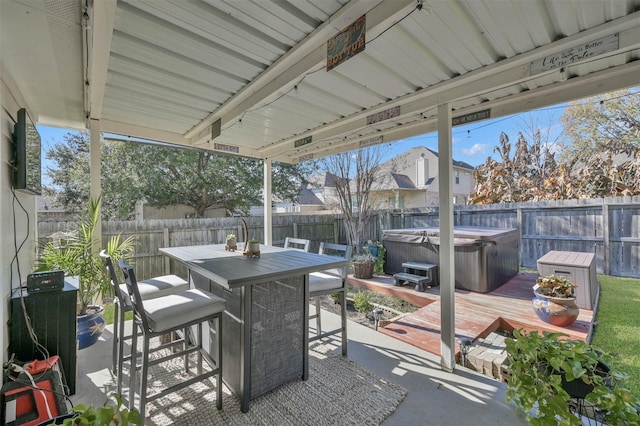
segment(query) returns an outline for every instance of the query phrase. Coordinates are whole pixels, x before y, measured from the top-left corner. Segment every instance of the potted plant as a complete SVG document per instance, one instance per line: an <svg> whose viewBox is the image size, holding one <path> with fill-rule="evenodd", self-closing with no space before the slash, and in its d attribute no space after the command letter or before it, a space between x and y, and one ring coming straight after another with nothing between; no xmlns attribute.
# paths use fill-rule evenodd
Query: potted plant
<svg viewBox="0 0 640 426"><path fill-rule="evenodd" d="M533 290L539 294L551 297L560 298L574 298L574 290L577 286L565 277L553 275L549 275L544 277L539 277L534 285Z"/></svg>
<svg viewBox="0 0 640 426"><path fill-rule="evenodd" d="M354 276L355 278L366 279L371 278L373 275L375 262L376 260L374 256L371 253L367 252L355 256L353 262L352 261Z"/></svg>
<svg viewBox="0 0 640 426"><path fill-rule="evenodd" d="M124 405L121 396L115 393L112 393L102 407L87 406L86 404L79 404L71 408L70 412L39 424L39 426L68 425L97 426L108 426L112 425L125 426L130 424L141 425L143 420L138 410L134 409L130 410Z"/></svg>
<svg viewBox="0 0 640 426"><path fill-rule="evenodd" d="M256 239L250 239L246 245L245 253L243 253L249 257L260 257L260 245L258 240Z"/></svg>
<svg viewBox="0 0 640 426"><path fill-rule="evenodd" d="M367 242L366 249L371 255L375 257L375 261L373 274L377 275L382 274L384 270L384 266L386 250L382 243L380 241L376 241L368 240Z"/></svg>
<svg viewBox="0 0 640 426"><path fill-rule="evenodd" d="M100 304L105 296L112 294L112 286L102 260L99 255L99 248L95 236L95 232L100 219L101 199L91 199L87 210L77 217L74 228L63 237L46 243L41 249L37 267L37 271L56 270L64 270L66 276L78 276L78 334L79 350L87 347L96 342L104 327L103 308ZM110 238L106 246L107 252L115 261L135 248L135 238L131 236L123 240L119 234Z"/></svg>
<svg viewBox="0 0 640 426"><path fill-rule="evenodd" d="M571 340L567 334L544 332L541 336L538 332L524 333L515 329L514 337L506 339L509 377L506 395L507 401L513 402L523 412L530 423L542 425L550 424L583 425L581 419L574 414L578 406L584 406L571 399L583 399L590 405L590 410L578 414L596 416L612 425L627 425L636 424L640 421L637 398L624 387L625 376L610 369L612 356L580 340Z"/></svg>
<svg viewBox="0 0 640 426"><path fill-rule="evenodd" d="M375 257L378 257L378 241L374 242L371 240L367 240L367 242L365 246L364 246L366 250L367 251Z"/></svg>
<svg viewBox="0 0 640 426"><path fill-rule="evenodd" d="M541 320L548 323L559 326L566 326L570 325L575 321L579 314L579 309L575 301L574 290L577 286L564 277L553 275L543 277L539 277L533 287L534 295L532 306L534 311Z"/></svg>
<svg viewBox="0 0 640 426"><path fill-rule="evenodd" d="M234 234L228 234L226 238L226 241L225 250L230 251L235 251L237 248L237 242L236 235Z"/></svg>

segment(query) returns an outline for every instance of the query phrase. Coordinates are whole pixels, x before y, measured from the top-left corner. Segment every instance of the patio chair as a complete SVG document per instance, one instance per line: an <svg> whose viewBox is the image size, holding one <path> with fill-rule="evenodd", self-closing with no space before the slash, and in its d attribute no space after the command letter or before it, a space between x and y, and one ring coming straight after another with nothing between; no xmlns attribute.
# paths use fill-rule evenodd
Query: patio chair
<svg viewBox="0 0 640 426"><path fill-rule="evenodd" d="M123 365L125 361L130 359L130 355L125 356L124 351L124 342L131 339L131 335L126 335L124 327L126 313L133 311L126 284L120 284L111 257L107 254L105 250L101 250L100 255L104 262L112 284L114 292L114 313L113 334L112 357L112 371L117 379L117 390L118 394L122 394L122 377ZM138 282L142 300L151 299L185 291L189 289L189 283L176 275L165 275Z"/></svg>
<svg viewBox="0 0 640 426"><path fill-rule="evenodd" d="M346 300L346 280L348 272L348 265L341 268L335 268L319 272L314 272L310 274L309 285L309 291L310 297L315 297L316 314L309 317L310 319L316 318L316 335L309 338L310 342L336 334L341 333L342 339L342 355L347 357L347 323ZM340 297L341 309L341 327L334 330L323 332L321 324L320 296L333 294L338 293ZM321 242L319 252L322 255L330 255L343 257L346 259L351 259L351 247L346 245Z"/></svg>
<svg viewBox="0 0 640 426"><path fill-rule="evenodd" d="M309 251L311 241L307 239L296 238L290 237L285 238L284 248L287 248L301 250L307 252Z"/></svg>
<svg viewBox="0 0 640 426"><path fill-rule="evenodd" d="M120 258L119 265L124 275L126 285L134 312L134 320L132 336L130 387L130 408L134 406L134 391L136 383L136 373L140 368L139 401L138 409L144 420L146 403L212 377L216 375L216 406L219 411L222 407L222 314L225 308L225 300L203 290L195 289L148 300L141 299L140 288L136 280L133 268ZM190 378L149 395L147 393L147 381L150 367L183 356L185 370L189 371L189 356L192 352L197 354L197 373ZM182 348L177 350L174 341L160 346L162 352L155 351L156 357L150 358L150 340L172 332L179 332L182 337ZM215 334L216 361L202 347L202 326L203 322L209 322L212 338ZM137 362L138 354L137 349L138 329L142 335L141 366ZM202 365L203 358L210 368L208 371L203 370ZM191 331L192 326L197 329L195 337Z"/></svg>

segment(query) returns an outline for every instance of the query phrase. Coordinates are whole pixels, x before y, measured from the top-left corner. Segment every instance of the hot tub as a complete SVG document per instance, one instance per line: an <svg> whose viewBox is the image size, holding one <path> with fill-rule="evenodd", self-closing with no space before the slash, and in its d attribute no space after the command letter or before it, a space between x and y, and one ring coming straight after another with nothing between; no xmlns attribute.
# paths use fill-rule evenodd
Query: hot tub
<svg viewBox="0 0 640 426"><path fill-rule="evenodd" d="M455 287L459 289L483 293L489 292L504 284L517 274L519 269L518 230L513 228L459 227L454 227L454 236ZM392 274L403 271L402 263L410 261L439 264L440 230L436 227L396 229L383 231L382 241L387 251L385 262L385 273Z"/></svg>

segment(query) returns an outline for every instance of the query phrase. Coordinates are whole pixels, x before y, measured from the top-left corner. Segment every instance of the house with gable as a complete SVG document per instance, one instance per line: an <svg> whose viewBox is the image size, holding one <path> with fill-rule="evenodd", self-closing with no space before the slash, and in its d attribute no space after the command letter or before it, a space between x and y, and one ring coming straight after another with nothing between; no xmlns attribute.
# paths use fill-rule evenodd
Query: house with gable
<svg viewBox="0 0 640 426"><path fill-rule="evenodd" d="M415 147L389 160L381 165L381 181L376 183L374 190L377 192L378 208L389 209L402 209L434 207L439 205L439 176L438 153L425 147ZM461 205L466 203L474 187L474 167L465 162L454 160L452 181L453 187L453 203Z"/></svg>
<svg viewBox="0 0 640 426"><path fill-rule="evenodd" d="M379 178L372 186L369 198L372 202L375 209L404 209L434 207L439 206L438 153L425 147L415 147L381 164ZM474 187L474 167L464 162L453 160L453 204L465 204ZM322 202L327 209L335 210L337 206L337 197L333 183L337 177L328 173L322 173L309 179L310 183L308 190L312 191L318 200Z"/></svg>

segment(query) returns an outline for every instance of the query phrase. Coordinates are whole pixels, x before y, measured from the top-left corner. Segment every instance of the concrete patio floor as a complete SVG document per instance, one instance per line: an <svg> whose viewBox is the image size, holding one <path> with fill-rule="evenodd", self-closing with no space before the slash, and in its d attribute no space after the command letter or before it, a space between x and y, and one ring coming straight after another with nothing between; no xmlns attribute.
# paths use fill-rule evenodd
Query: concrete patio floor
<svg viewBox="0 0 640 426"><path fill-rule="evenodd" d="M458 366L455 372L448 373L441 370L439 357L396 339L354 322L348 321L349 358L382 377L403 386L409 392L394 413L385 420L384 425L406 425L410 424L431 425L509 425L526 424L524 417L518 414L513 406L505 402L505 384ZM112 329L109 325L100 339L95 345L79 351L77 393L71 397L72 402L100 405L105 402L105 395L114 390L110 370ZM338 327L340 317L323 310L323 323L328 327ZM339 351L339 338L332 342Z"/></svg>

